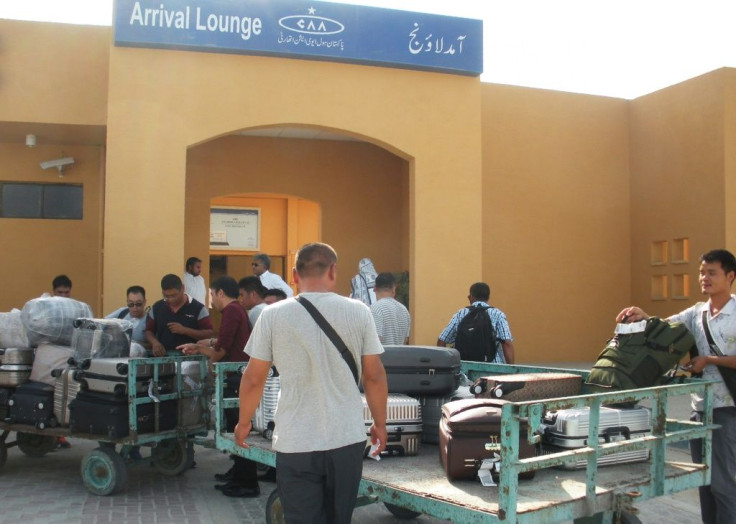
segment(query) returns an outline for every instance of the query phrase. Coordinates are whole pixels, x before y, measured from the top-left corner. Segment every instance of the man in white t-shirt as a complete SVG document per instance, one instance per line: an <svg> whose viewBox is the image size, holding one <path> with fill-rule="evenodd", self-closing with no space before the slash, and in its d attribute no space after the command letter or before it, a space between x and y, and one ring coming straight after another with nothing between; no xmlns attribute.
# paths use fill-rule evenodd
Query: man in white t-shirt
<svg viewBox="0 0 736 524"><path fill-rule="evenodd" d="M201 259L194 257L190 257L186 262L186 270L182 279L185 289L185 293L191 297L207 307L207 299L208 291L204 279L201 275L201 269L202 263Z"/></svg>
<svg viewBox="0 0 736 524"><path fill-rule="evenodd" d="M279 275L270 272L271 261L269 256L263 253L259 253L253 257L252 266L254 275L259 277L263 286L267 289L281 289L285 292L287 297L293 297L293 290Z"/></svg>
<svg viewBox="0 0 736 524"><path fill-rule="evenodd" d="M335 294L337 253L327 244L314 243L303 246L297 254L293 277L302 298L306 298L325 317L348 348L357 369L354 377L346 360L328 338L304 306L297 300L287 299L263 309L244 351L251 357L240 385L240 416L234 435L237 446L248 447L245 440L251 428L251 419L260 400L269 369L274 365L280 372L281 390L274 421L273 448L276 452L277 487L286 521L349 523L356 502L366 442L366 431L361 397L356 380L361 376L366 399L374 420L370 429L371 441L378 446L374 455L385 449L387 388L386 375L379 356L383 352L370 311L364 304Z"/></svg>

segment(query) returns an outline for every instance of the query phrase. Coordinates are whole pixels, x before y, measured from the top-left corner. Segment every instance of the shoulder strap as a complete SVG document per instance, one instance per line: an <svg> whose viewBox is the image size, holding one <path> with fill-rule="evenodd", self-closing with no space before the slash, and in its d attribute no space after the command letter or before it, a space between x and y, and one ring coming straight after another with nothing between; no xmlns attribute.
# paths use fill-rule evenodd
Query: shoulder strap
<svg viewBox="0 0 736 524"><path fill-rule="evenodd" d="M703 327L706 337L708 343L712 354L718 356L725 356L715 342L713 338L709 328L708 315L708 311L704 310L702 313L702 323Z"/></svg>
<svg viewBox="0 0 736 524"><path fill-rule="evenodd" d="M338 350L350 369L357 386L359 382L357 367L353 356L343 341L334 329L324 317L311 302L302 296L298 296L296 299L310 314L318 325L324 332Z"/></svg>

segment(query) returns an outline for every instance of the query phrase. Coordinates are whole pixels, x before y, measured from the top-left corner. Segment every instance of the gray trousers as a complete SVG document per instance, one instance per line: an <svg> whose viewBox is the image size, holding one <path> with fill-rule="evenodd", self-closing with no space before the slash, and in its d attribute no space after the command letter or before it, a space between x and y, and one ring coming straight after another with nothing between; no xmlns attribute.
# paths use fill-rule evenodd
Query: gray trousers
<svg viewBox="0 0 736 524"><path fill-rule="evenodd" d="M722 428L713 431L712 448L712 457L711 484L699 488L702 521L707 524L736 524L736 407L725 407L713 409L713 422ZM691 455L694 462L700 462L702 458L702 439L691 441ZM700 421L703 413L693 413L692 420Z"/></svg>
<svg viewBox="0 0 736 524"><path fill-rule="evenodd" d="M362 471L362 466L365 448L365 441L332 450L298 453L276 453L277 486L286 524L350 524L357 497Z"/></svg>

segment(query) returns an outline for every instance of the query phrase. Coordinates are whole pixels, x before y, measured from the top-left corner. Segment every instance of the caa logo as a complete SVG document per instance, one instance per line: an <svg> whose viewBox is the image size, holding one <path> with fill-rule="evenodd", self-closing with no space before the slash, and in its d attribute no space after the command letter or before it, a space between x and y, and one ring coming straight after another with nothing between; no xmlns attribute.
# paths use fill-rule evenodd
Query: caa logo
<svg viewBox="0 0 736 524"><path fill-rule="evenodd" d="M284 17L279 20L279 25L287 30L305 34L318 35L331 35L343 32L345 28L343 24L335 20L329 19L324 17L314 16L316 10L310 7L308 15L296 15Z"/></svg>

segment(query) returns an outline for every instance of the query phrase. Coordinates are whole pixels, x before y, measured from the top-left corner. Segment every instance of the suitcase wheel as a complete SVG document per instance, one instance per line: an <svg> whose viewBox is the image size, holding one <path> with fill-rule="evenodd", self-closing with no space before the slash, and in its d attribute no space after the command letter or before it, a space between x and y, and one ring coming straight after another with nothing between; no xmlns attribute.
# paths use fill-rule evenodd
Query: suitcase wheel
<svg viewBox="0 0 736 524"><path fill-rule="evenodd" d="M43 422L39 421L41 422L36 422L35 427L40 430L41 430L45 429L46 425L45 422Z"/></svg>

